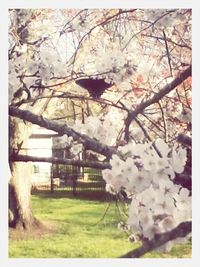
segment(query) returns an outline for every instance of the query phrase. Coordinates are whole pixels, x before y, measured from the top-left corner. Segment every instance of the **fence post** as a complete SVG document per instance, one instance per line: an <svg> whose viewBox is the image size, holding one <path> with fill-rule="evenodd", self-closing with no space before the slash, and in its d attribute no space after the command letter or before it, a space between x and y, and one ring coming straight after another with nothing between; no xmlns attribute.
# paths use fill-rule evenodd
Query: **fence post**
<svg viewBox="0 0 200 267"><path fill-rule="evenodd" d="M51 166L50 179L51 183L51 187L50 190L51 188L51 193L54 193L54 189L53 176L53 163Z"/></svg>

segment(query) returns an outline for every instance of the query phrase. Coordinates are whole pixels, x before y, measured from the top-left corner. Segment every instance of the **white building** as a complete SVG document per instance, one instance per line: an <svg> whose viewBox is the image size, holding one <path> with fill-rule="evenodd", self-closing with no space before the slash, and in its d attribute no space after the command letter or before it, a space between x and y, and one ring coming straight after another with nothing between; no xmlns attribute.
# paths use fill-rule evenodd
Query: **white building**
<svg viewBox="0 0 200 267"><path fill-rule="evenodd" d="M52 157L52 137L58 135L56 132L43 128L37 128L32 134L29 138L28 143L28 155L38 157ZM37 186L50 185L51 179L51 163L41 162L33 162L33 173L31 179L32 184L33 186Z"/></svg>

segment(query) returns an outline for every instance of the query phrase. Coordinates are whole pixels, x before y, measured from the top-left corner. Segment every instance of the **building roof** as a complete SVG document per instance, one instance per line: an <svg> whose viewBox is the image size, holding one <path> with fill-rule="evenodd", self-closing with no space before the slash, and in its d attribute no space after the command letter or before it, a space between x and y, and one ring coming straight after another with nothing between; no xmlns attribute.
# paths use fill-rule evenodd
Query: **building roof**
<svg viewBox="0 0 200 267"><path fill-rule="evenodd" d="M34 139L37 138L49 138L57 136L58 136L60 135L56 132L55 131L40 127L36 129L35 129L29 138L33 139L34 137Z"/></svg>

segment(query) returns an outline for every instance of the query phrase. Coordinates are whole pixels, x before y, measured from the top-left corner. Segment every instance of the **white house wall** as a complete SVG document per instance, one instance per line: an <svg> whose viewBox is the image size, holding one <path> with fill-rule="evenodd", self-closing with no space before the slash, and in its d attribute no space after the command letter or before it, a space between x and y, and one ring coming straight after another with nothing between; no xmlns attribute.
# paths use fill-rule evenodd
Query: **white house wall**
<svg viewBox="0 0 200 267"><path fill-rule="evenodd" d="M47 157L52 157L52 138L30 138L28 141L28 155L32 156ZM33 169L37 170L37 173L33 173L32 178L31 176L31 181L33 185L37 185L41 184L50 183L51 171L51 163L35 162L33 162ZM35 165L35 169L34 167Z"/></svg>

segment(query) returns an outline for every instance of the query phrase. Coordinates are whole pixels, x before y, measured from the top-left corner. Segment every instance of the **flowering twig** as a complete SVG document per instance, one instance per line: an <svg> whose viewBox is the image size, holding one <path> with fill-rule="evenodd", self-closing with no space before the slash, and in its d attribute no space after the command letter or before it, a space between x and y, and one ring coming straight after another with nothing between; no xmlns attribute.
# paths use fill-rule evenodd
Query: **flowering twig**
<svg viewBox="0 0 200 267"><path fill-rule="evenodd" d="M175 228L172 230L171 231L159 234L156 235L155 238L145 242L142 246L123 255L119 258L138 258L150 251L154 250L163 245L169 241L173 240L177 238L185 237L186 236L191 232L192 224L189 220L188 222L184 222L180 224Z"/></svg>

